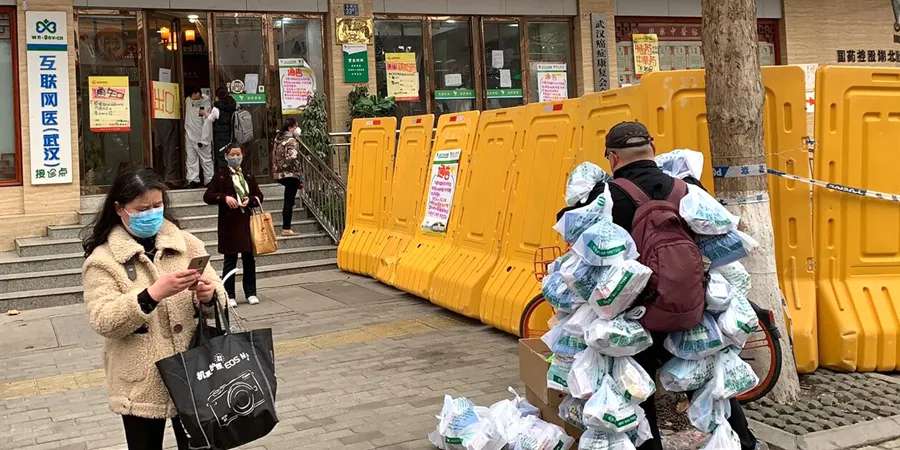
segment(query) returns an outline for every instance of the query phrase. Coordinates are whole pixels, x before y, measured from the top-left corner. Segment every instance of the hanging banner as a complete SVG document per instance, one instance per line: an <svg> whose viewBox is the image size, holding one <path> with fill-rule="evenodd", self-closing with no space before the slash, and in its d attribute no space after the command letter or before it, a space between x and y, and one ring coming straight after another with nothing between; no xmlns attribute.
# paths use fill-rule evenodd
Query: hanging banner
<svg viewBox="0 0 900 450"><path fill-rule="evenodd" d="M130 132L130 114L129 81L127 76L88 76L89 96L89 119L91 131L97 133Z"/></svg>
<svg viewBox="0 0 900 450"><path fill-rule="evenodd" d="M157 81L152 81L152 106L151 117L155 119L162 119L177 120L181 118L181 104L179 92L179 85L176 83Z"/></svg>
<svg viewBox="0 0 900 450"><path fill-rule="evenodd" d="M67 13L59 11L25 11L27 56L30 166L30 177L32 185L71 183L73 179L70 112L69 107L69 79Z"/></svg>
<svg viewBox="0 0 900 450"><path fill-rule="evenodd" d="M308 104L310 98L314 95L316 88L316 82L314 74L311 68L303 58L294 58L292 59L279 59L279 74L280 78L282 114L300 114Z"/></svg>
<svg viewBox="0 0 900 450"><path fill-rule="evenodd" d="M395 101L407 101L414 102L419 101L419 76L416 63L416 54L411 52L406 52L402 53L385 53L385 61L387 80L387 96L395 98Z"/></svg>
<svg viewBox="0 0 900 450"><path fill-rule="evenodd" d="M536 74L539 102L549 102L563 100L568 98L567 71L567 65L564 63L532 63L532 69Z"/></svg>
<svg viewBox="0 0 900 450"><path fill-rule="evenodd" d="M635 73L639 76L643 74L660 70L659 57L659 44L657 34L633 34L632 38L634 50L634 55Z"/></svg>
<svg viewBox="0 0 900 450"><path fill-rule="evenodd" d="M449 222L458 174L461 149L455 149L436 152L432 166L425 216L421 226L423 230L439 233L445 233Z"/></svg>
<svg viewBox="0 0 900 450"><path fill-rule="evenodd" d="M610 89L610 78L608 62L608 56L607 19L605 14L597 13L590 13L592 33L592 41L594 60L594 92L600 92Z"/></svg>
<svg viewBox="0 0 900 450"><path fill-rule="evenodd" d="M343 44L343 59L344 83L366 83L369 81L367 45L361 44Z"/></svg>

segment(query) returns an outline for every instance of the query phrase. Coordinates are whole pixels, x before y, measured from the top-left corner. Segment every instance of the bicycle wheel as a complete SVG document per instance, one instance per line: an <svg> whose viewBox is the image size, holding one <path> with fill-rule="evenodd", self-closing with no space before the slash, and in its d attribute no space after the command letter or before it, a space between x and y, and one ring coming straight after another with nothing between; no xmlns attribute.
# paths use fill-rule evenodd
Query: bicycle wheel
<svg viewBox="0 0 900 450"><path fill-rule="evenodd" d="M780 343L778 330L774 324L774 315L769 311L753 305L759 319L759 324L754 332L750 337L741 352L741 358L751 364L759 380L758 386L738 396L737 399L742 403L749 403L760 399L770 392L779 378L782 366L782 349Z"/></svg>
<svg viewBox="0 0 900 450"><path fill-rule="evenodd" d="M550 304L544 299L543 295L539 294L529 302L524 311L520 320L519 335L524 338L532 338L539 337L546 333L549 329L548 322L554 313Z"/></svg>

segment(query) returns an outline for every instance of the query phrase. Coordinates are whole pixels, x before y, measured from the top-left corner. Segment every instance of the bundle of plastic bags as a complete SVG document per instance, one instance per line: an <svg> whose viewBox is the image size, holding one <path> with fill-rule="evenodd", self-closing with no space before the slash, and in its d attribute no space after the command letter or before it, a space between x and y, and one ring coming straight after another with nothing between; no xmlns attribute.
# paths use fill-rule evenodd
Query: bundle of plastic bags
<svg viewBox="0 0 900 450"><path fill-rule="evenodd" d="M704 157L702 153L697 151L685 149L677 149L656 156L655 160L657 164L663 172L673 177L681 179L685 178L689 176L697 180L701 179L704 162Z"/></svg>
<svg viewBox="0 0 900 450"><path fill-rule="evenodd" d="M727 209L708 193L698 186L688 184L688 193L681 199L679 211L680 215L694 232L701 235L721 235L736 230L739 221L738 217L731 214Z"/></svg>
<svg viewBox="0 0 900 450"><path fill-rule="evenodd" d="M610 177L602 168L591 162L584 162L575 167L567 182L565 196L565 201L568 206L572 206L581 202L587 199L591 191L597 183L609 181Z"/></svg>
<svg viewBox="0 0 900 450"><path fill-rule="evenodd" d="M608 187L604 187L603 193L599 195L591 202L584 206L564 212L562 216L553 228L570 244L576 241L583 232L601 220L612 218L612 200Z"/></svg>
<svg viewBox="0 0 900 450"><path fill-rule="evenodd" d="M579 304L586 301L591 297L592 293L598 282L608 268L589 264L579 256L573 252L569 252L572 256L566 258L565 262L560 265L559 273L570 292L575 298L575 302Z"/></svg>
<svg viewBox="0 0 900 450"><path fill-rule="evenodd" d="M570 396L579 399L587 399L596 391L604 377L612 370L613 361L609 357L602 355L591 349L586 349L575 357L567 378L567 385Z"/></svg>
<svg viewBox="0 0 900 450"><path fill-rule="evenodd" d="M600 318L609 319L616 317L631 307L634 301L643 291L652 274L650 269L636 261L631 259L613 263L603 273L601 278L591 293L588 303Z"/></svg>
<svg viewBox="0 0 900 450"><path fill-rule="evenodd" d="M699 360L687 360L676 357L673 357L662 366L659 376L664 389L670 392L680 392L693 391L699 389L713 377L713 370L716 360L716 356L710 356Z"/></svg>
<svg viewBox="0 0 900 450"><path fill-rule="evenodd" d="M608 266L627 259L635 259L639 256L634 241L627 231L606 218L602 219L584 231L573 244L572 250L588 264L594 266Z"/></svg>
<svg viewBox="0 0 900 450"><path fill-rule="evenodd" d="M705 312L701 323L690 329L683 331L669 333L664 342L664 346L670 353L679 358L689 360L699 360L716 353L725 348L726 344L715 318L711 313Z"/></svg>
<svg viewBox="0 0 900 450"><path fill-rule="evenodd" d="M575 295L565 282L561 271L550 273L542 279L542 292L544 297L551 306L557 311L572 312L586 301Z"/></svg>
<svg viewBox="0 0 900 450"><path fill-rule="evenodd" d="M590 428L598 428L605 431L615 433L623 433L636 428L639 424L638 411L640 407L624 397L616 388L614 379L608 376L603 378L597 390L586 403L583 410L583 421Z"/></svg>
<svg viewBox="0 0 900 450"><path fill-rule="evenodd" d="M698 236L697 243L702 255L709 261L709 268L715 268L738 261L747 256L759 245L752 237L738 230L734 230L722 235L714 236Z"/></svg>
<svg viewBox="0 0 900 450"><path fill-rule="evenodd" d="M636 321L628 319L620 315L620 316L610 320L599 318L593 322L584 337L586 344L591 348L604 355L615 357L633 356L649 348L653 343L651 335Z"/></svg>

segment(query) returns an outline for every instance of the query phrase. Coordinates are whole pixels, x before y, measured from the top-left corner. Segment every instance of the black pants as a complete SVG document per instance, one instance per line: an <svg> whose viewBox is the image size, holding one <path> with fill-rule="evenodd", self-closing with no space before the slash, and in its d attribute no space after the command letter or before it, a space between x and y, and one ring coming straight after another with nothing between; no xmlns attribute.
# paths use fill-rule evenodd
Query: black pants
<svg viewBox="0 0 900 450"><path fill-rule="evenodd" d="M673 356L664 348L663 343L666 335L662 333L653 333L652 337L654 342L652 347L633 357L645 370L652 377L656 380L656 375L661 366ZM730 399L731 415L728 421L740 440L742 450L754 450L757 440L750 429L740 403L735 399ZM663 450L657 419L657 412L654 398L652 395L648 400L639 405L644 409L654 439L649 440L639 447L638 450ZM688 392L690 397L694 392Z"/></svg>
<svg viewBox="0 0 900 450"><path fill-rule="evenodd" d="M165 431L166 419L151 419L125 415L122 417L125 430L127 444L129 450L162 450ZM178 450L185 450L189 448L188 439L184 430L178 417L174 417L171 419L177 444Z"/></svg>
<svg viewBox="0 0 900 450"><path fill-rule="evenodd" d="M283 230L289 230L292 228L292 220L293 210L297 193L301 185L300 180L294 177L286 177L277 181L285 187L283 209Z"/></svg>
<svg viewBox="0 0 900 450"><path fill-rule="evenodd" d="M240 253L242 261L243 271L243 277L242 282L245 298L256 295L256 284L255 261L253 251ZM237 267L237 262L238 254L224 254L223 274L227 274ZM229 298L235 299L235 275L225 281L224 286Z"/></svg>

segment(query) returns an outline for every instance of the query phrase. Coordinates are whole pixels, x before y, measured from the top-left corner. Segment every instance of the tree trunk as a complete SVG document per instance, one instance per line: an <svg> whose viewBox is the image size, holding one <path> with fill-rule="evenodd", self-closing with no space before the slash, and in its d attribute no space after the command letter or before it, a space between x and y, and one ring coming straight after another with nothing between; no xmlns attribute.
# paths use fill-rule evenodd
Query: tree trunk
<svg viewBox="0 0 900 450"><path fill-rule="evenodd" d="M763 109L764 96L757 50L756 0L702 0L702 50L705 62L705 71L707 116L713 166L734 166L766 163L763 141ZM777 325L782 337L783 365L780 378L768 397L779 403L795 402L799 394L799 381L784 317L784 306L777 278L771 218L768 201L729 206L732 212L741 216L741 229L759 241L761 247L744 261L752 277L751 301L774 312ZM767 180L765 175L734 178L715 178L716 195L720 198L740 199L767 193Z"/></svg>

